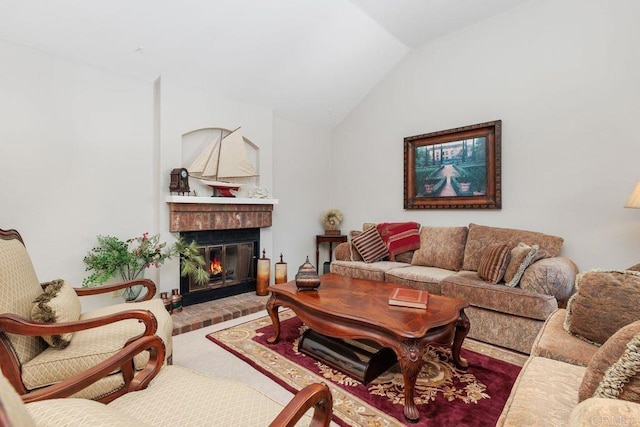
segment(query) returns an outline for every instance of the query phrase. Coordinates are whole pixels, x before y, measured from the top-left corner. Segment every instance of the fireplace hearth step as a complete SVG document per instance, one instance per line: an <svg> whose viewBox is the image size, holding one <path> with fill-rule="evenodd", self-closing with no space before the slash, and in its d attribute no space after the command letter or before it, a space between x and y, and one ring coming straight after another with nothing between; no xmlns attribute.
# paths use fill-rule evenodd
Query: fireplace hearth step
<svg viewBox="0 0 640 427"><path fill-rule="evenodd" d="M201 303L185 306L181 312L172 314L173 324L173 336L195 330L228 320L244 316L264 310L269 296L258 296L254 292L250 292L231 296Z"/></svg>

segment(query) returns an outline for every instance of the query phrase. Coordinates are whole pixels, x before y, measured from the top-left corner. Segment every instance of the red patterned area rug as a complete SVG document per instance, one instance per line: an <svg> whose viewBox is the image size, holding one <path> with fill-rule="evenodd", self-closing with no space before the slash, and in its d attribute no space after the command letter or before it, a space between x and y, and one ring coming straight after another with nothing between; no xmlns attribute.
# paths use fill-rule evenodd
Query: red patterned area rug
<svg viewBox="0 0 640 427"><path fill-rule="evenodd" d="M273 334L272 322L268 316L207 335L209 339L240 358L290 391L295 392L311 382L325 382L330 386L334 401L334 421L341 426L397 426L408 425L403 416L403 381L397 364L366 386L343 373L327 366L311 357L298 352L298 342L300 335L306 328L291 310L280 311L281 327L280 341L272 346L265 341ZM437 347L430 347L416 385L415 398L420 414L419 423L409 425L494 426L508 397L512 386L526 358L522 355L505 351L466 339L461 355L470 363L466 371L457 370L449 361L450 351Z"/></svg>

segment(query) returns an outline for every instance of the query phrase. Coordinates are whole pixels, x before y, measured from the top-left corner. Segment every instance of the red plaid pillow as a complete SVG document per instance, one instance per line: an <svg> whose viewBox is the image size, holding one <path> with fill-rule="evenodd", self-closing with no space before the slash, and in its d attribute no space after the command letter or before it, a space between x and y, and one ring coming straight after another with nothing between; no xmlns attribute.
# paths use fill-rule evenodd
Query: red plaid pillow
<svg viewBox="0 0 640 427"><path fill-rule="evenodd" d="M395 262L395 256L408 251L415 250L420 248L420 238L419 231L420 225L415 222L402 222L400 223L383 223L377 224L377 229L389 252L390 260Z"/></svg>

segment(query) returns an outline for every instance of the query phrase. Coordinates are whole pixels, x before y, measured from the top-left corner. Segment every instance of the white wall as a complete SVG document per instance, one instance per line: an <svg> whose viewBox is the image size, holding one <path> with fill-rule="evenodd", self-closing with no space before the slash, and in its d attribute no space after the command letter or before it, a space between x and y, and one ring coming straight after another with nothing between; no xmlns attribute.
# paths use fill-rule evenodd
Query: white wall
<svg viewBox="0 0 640 427"><path fill-rule="evenodd" d="M82 258L95 243L95 235L112 234L124 239L147 230L148 218L153 214L151 174L152 83L121 78L78 64L70 63L36 50L0 42L0 95L0 170L2 174L0 189L0 228L14 228L21 232L40 281L46 281L61 277L80 287L85 274Z"/></svg>
<svg viewBox="0 0 640 427"><path fill-rule="evenodd" d="M315 265L315 234L322 234L324 230L321 221L322 214L333 206L329 205L331 191L330 132L310 128L275 116L274 121L274 187L280 203L274 210L273 221L274 237L273 252L269 256L273 262L278 261L281 252L287 265L289 279L293 279L297 270L305 261L307 254L311 263ZM328 260L328 250L325 244L321 246L320 263Z"/></svg>
<svg viewBox="0 0 640 427"><path fill-rule="evenodd" d="M160 81L160 93L159 97L160 113L159 141L156 147L159 151L160 173L161 178L158 191L157 210L159 218L159 230L166 241L173 242L178 235L169 233L169 212L165 198L168 194L170 170L177 167L187 167L195 158L183 158L182 136L188 132L205 128L219 127L232 130L242 126L242 134L259 147L259 185L268 188L274 198L278 198L278 194L274 194L273 177L273 116L270 109L236 102L198 88L192 88L163 77ZM162 291L179 287L179 261L176 259L166 263L159 271L160 276L157 280ZM261 229L261 246L265 247L268 253L272 253L273 237L273 227ZM203 197L207 194L198 193Z"/></svg>
<svg viewBox="0 0 640 427"><path fill-rule="evenodd" d="M364 221L414 220L422 224L436 226L474 223L528 229L561 236L565 239L563 254L572 258L582 270L593 268L626 268L640 259L640 210L622 208L640 176L638 165L640 149L636 124L640 113L640 59L638 52L640 4L633 0L535 0L504 14L446 36L410 53L335 130L332 136L332 204L345 212L345 229L360 228ZM503 210L403 210L403 137L494 120L503 119L502 150Z"/></svg>

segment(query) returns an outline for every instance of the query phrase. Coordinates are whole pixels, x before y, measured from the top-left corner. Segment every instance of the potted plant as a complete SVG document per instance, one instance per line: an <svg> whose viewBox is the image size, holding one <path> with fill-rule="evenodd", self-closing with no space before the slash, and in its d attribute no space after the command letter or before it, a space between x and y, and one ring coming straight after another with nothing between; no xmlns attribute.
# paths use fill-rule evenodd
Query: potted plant
<svg viewBox="0 0 640 427"><path fill-rule="evenodd" d="M331 209L326 211L322 218L322 222L325 228L325 234L330 235L340 235L340 225L343 220L343 216L342 212L338 209Z"/></svg>
<svg viewBox="0 0 640 427"><path fill-rule="evenodd" d="M189 275L199 284L206 283L209 279L209 273L203 268L205 263L194 241L188 244L180 237L172 246L167 246L167 242L160 242L159 234L151 236L147 233L143 233L141 237L136 237L123 241L113 235L97 236L98 244L82 259L86 265L86 270L92 273L83 280L83 287L91 287L101 285L113 277L120 277L124 282L141 277L146 269L152 267L158 268L167 260L177 256L181 257L181 276ZM124 293L125 300L136 299L142 288L141 284L126 289Z"/></svg>

